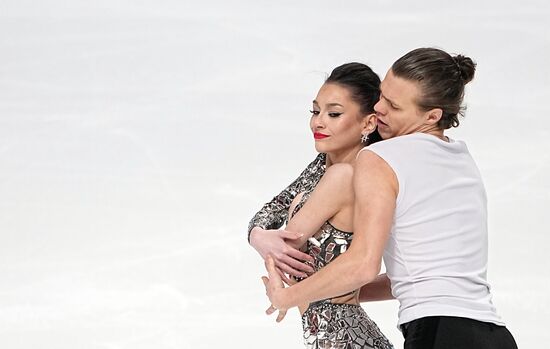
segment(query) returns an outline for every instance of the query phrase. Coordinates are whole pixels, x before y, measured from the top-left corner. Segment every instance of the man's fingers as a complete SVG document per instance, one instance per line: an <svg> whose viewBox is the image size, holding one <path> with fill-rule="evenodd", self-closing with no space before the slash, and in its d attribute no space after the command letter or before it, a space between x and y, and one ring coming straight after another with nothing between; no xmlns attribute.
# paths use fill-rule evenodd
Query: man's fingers
<svg viewBox="0 0 550 349"><path fill-rule="evenodd" d="M261 277L261 278L263 282L265 287L267 288L267 287L269 283L269 278L268 278L264 276Z"/></svg>
<svg viewBox="0 0 550 349"><path fill-rule="evenodd" d="M276 267L277 271L277 272L282 280L288 285L290 280L288 278L284 272L278 267L277 268Z"/></svg>
<svg viewBox="0 0 550 349"><path fill-rule="evenodd" d="M276 322L281 322L284 318L286 316L287 310L280 310L276 319Z"/></svg>
<svg viewBox="0 0 550 349"><path fill-rule="evenodd" d="M279 310L276 320L276 322L281 322L284 318L286 316L287 310ZM271 305L265 310L266 315L270 315L274 313L277 309Z"/></svg>
<svg viewBox="0 0 550 349"><path fill-rule="evenodd" d="M280 276L284 283L285 283L290 286L291 285L291 281L286 275L286 274L279 269L277 269Z"/></svg>
<svg viewBox="0 0 550 349"><path fill-rule="evenodd" d="M268 272L268 275L270 278L276 275L277 273L274 260L271 255L269 255L266 260L266 268Z"/></svg>
<svg viewBox="0 0 550 349"><path fill-rule="evenodd" d="M276 311L278 309L274 308L271 304L266 310L265 313L268 315L270 315Z"/></svg>
<svg viewBox="0 0 550 349"><path fill-rule="evenodd" d="M278 273L278 269L276 268L274 259L270 256L269 255L266 261L266 266L268 273L268 277L272 283L278 287L284 288L284 285L282 279L279 275Z"/></svg>

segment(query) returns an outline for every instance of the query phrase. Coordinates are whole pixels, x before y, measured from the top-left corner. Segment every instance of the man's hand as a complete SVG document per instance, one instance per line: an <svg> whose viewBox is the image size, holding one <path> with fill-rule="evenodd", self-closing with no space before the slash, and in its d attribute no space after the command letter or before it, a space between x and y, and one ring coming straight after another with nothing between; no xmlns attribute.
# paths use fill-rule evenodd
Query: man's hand
<svg viewBox="0 0 550 349"><path fill-rule="evenodd" d="M280 277L276 269L274 261L271 255L268 255L266 261L265 265L269 276L262 276L262 280L266 289L266 294L271 302L270 307L266 310L266 314L269 315L276 311L274 310L279 310L279 313L277 317L276 321L279 322L283 320L288 310L284 306L283 298L283 294L285 287L283 281Z"/></svg>
<svg viewBox="0 0 550 349"><path fill-rule="evenodd" d="M284 318L286 316L287 310L279 310L279 312L276 319L276 322L281 322ZM267 315L270 315L278 309L274 308L271 304L269 308L265 311Z"/></svg>
<svg viewBox="0 0 550 349"><path fill-rule="evenodd" d="M267 230L257 227L252 229L250 237L250 243L258 252L266 262L268 254L272 256L277 271L280 276L288 285L289 281L284 274L284 272L293 276L305 278L309 275L305 273L314 273L313 268L305 263L305 261L313 262L313 258L310 256L289 245L287 240L295 240L301 238L302 234L281 230Z"/></svg>

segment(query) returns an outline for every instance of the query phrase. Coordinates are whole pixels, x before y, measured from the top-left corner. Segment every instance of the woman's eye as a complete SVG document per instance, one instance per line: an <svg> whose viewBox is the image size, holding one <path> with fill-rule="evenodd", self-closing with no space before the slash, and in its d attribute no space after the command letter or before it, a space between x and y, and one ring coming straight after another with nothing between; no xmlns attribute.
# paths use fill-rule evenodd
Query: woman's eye
<svg viewBox="0 0 550 349"><path fill-rule="evenodd" d="M310 110L310 113L315 116L319 115L320 112L316 110Z"/></svg>
<svg viewBox="0 0 550 349"><path fill-rule="evenodd" d="M342 115L342 113L336 112L331 112L333 113L329 113L327 114L331 117L335 117L334 118L341 116L339 115Z"/></svg>

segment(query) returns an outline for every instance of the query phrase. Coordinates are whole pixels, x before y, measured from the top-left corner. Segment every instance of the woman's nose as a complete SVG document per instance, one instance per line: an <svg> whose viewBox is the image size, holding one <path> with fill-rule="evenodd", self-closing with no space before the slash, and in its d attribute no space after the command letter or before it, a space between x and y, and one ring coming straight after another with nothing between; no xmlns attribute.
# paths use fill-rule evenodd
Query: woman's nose
<svg viewBox="0 0 550 349"><path fill-rule="evenodd" d="M323 114L321 114L314 116L312 119L312 125L314 129L321 129L325 127L324 119Z"/></svg>

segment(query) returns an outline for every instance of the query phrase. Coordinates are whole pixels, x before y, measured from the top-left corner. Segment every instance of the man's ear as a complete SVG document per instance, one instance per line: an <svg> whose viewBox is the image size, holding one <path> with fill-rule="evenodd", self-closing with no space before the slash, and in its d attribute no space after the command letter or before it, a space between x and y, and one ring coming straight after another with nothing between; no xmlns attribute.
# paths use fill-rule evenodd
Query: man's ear
<svg viewBox="0 0 550 349"><path fill-rule="evenodd" d="M444 111L440 108L435 108L430 110L425 113L425 118L426 122L430 125L436 125L442 117Z"/></svg>

